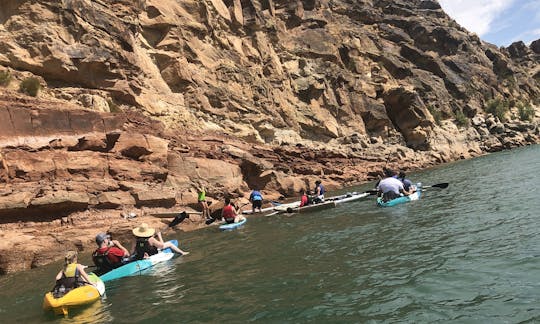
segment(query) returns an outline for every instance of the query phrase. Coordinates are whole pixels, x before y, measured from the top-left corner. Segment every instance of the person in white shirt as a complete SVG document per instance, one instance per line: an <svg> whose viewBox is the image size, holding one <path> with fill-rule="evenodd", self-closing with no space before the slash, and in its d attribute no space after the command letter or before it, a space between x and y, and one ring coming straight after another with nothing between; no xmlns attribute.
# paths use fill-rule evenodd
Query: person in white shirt
<svg viewBox="0 0 540 324"><path fill-rule="evenodd" d="M404 188L403 182L402 182L396 178L396 173L390 169L384 169L385 178L381 180L377 186L378 194L383 197L383 201L386 202L402 196L406 196L412 193Z"/></svg>

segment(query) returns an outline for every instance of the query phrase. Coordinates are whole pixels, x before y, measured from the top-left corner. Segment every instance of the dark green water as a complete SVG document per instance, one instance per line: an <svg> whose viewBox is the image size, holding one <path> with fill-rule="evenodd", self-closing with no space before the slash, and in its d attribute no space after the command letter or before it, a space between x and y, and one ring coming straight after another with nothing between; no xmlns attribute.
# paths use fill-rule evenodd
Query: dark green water
<svg viewBox="0 0 540 324"><path fill-rule="evenodd" d="M184 258L176 258L145 275L117 280L107 285L107 297L101 302L74 312L66 319L43 314L41 305L44 292L52 286L52 279L60 265L51 266L0 278L0 323L66 322L71 323L183 323L191 322L334 323L374 322L504 323L540 322L540 208L539 189L540 145L456 163L413 175L413 179L427 185L442 182L451 182L449 189L427 191L422 200L387 209L376 208L372 199L349 203L332 210L292 216L251 217L245 227L237 231L221 233L215 227L194 233L181 233L176 236L192 254ZM370 189L366 186L354 190Z"/></svg>

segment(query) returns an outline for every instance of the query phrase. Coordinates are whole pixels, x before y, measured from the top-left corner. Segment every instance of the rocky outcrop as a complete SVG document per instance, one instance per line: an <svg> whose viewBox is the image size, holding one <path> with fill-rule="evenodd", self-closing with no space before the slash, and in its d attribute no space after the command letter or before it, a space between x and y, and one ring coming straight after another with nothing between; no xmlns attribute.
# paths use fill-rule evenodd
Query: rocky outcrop
<svg viewBox="0 0 540 324"><path fill-rule="evenodd" d="M58 245L89 249L96 231L109 229L119 236L128 232L132 212L142 218L153 210L196 207L196 186L206 186L213 213L217 213L225 196L242 197L253 188L260 189L269 199L295 195L321 178L330 189L374 179L385 163L405 169L420 168L495 151L540 142L538 126L540 94L540 47L537 40L528 47L520 41L502 49L484 42L455 23L442 10L437 1L343 1L310 0L290 1L215 0L195 1L149 0L107 2L86 0L42 1L7 0L0 3L0 72L9 71L13 81L0 90L0 236L7 237L14 230L26 242L45 242L42 236L53 232ZM0 272L36 266L45 262L38 246L32 245L27 258L14 266L7 248L0 247ZM36 77L44 88L35 99L15 92L24 78ZM504 102L504 112L490 110L494 102ZM198 227L196 217L183 224L184 229Z"/></svg>

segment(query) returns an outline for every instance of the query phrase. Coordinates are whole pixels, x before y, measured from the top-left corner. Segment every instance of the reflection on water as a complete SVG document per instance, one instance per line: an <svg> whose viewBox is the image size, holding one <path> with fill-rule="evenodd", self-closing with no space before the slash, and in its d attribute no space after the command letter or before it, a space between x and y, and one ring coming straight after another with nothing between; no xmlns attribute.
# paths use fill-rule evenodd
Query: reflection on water
<svg viewBox="0 0 540 324"><path fill-rule="evenodd" d="M91 323L220 322L338 322L343 323L374 322L450 322L461 323L540 322L540 249L538 245L540 230L537 168L540 157L540 148L536 146L455 163L410 176L426 185L450 181L449 189L428 189L423 199L393 208L377 208L373 199L354 202L329 210L292 216L252 217L243 229L222 233L215 227L195 233L180 233L176 238L192 253L160 265L140 276L121 279L107 284L107 299L72 313L68 319L48 317L41 312L42 295L49 287L58 265L0 278L0 321L34 323L46 321ZM363 191L370 187L363 186L349 190Z"/></svg>

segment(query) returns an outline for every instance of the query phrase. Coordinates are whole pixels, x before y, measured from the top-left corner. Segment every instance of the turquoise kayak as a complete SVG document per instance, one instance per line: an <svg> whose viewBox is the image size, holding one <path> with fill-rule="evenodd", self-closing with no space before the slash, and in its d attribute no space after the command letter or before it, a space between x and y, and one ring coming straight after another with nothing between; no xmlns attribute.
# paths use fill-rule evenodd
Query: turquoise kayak
<svg viewBox="0 0 540 324"><path fill-rule="evenodd" d="M383 202L382 197L378 197L377 200L377 205L380 207L390 207L404 203L411 202L409 201L419 200L421 196L421 190L418 190L412 194L408 196L404 196L385 202Z"/></svg>
<svg viewBox="0 0 540 324"><path fill-rule="evenodd" d="M175 253L169 248L167 248L154 255L153 255L146 259L134 261L128 263L110 271L100 276L101 280L105 282L117 279L128 276L139 275L144 270L150 268L156 264L162 262L172 259ZM168 242L170 242L177 246L178 246L178 240L172 240Z"/></svg>
<svg viewBox="0 0 540 324"><path fill-rule="evenodd" d="M243 220L237 223L223 224L219 226L219 229L224 231L225 230L231 230L236 228L246 223L247 219L244 218Z"/></svg>

